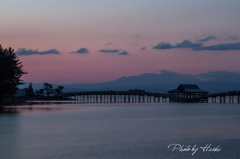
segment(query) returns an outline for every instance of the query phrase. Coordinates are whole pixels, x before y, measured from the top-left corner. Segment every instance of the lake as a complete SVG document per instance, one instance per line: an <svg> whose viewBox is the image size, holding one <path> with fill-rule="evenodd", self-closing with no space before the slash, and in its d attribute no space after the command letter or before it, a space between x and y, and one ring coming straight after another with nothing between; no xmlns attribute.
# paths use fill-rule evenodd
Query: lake
<svg viewBox="0 0 240 159"><path fill-rule="evenodd" d="M240 158L240 104L190 103L144 103L142 104L72 104L19 106L15 109L8 110L0 113L0 158L3 159L166 159L174 159L199 158L210 159L214 158L221 159L233 159Z"/></svg>

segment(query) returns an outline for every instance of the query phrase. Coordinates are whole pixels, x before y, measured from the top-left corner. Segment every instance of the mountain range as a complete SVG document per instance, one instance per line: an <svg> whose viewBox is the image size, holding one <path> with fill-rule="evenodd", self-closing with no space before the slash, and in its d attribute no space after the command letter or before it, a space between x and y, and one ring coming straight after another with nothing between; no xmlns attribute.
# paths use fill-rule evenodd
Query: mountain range
<svg viewBox="0 0 240 159"><path fill-rule="evenodd" d="M174 89L180 84L196 84L202 89L209 91L210 93L231 91L236 90L240 90L240 71L233 72L223 71L210 72L206 73L196 74L183 74L165 70L162 70L158 73L146 73L138 76L122 77L116 80L111 81L102 83L88 84L77 83L73 84L61 84L61 86L64 86L64 92L70 92L93 91L97 91L112 90L123 91L131 89L141 89L146 91L153 92L165 93L169 90ZM33 89L39 89L43 87L43 83L33 83ZM19 87L22 88L28 87L29 83L24 84ZM53 84L54 88L58 86L57 84Z"/></svg>

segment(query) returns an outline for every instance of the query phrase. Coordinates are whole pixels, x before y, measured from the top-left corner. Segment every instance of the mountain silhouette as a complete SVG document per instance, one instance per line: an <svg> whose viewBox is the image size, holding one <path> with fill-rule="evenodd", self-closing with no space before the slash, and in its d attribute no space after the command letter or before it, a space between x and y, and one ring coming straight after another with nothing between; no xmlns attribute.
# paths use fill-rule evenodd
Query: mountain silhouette
<svg viewBox="0 0 240 159"><path fill-rule="evenodd" d="M90 84L60 84L65 87L64 92L69 92L92 91L101 91L108 90L125 91L131 89L142 89L151 92L156 92L165 93L169 90L174 89L180 84L197 84L201 88L207 90L211 93L218 92L224 92L232 90L240 90L240 72L235 72L221 71L211 72L199 74L183 74L169 71L165 70L162 70L158 73L146 73L138 76L122 77L116 80L111 81L102 83ZM34 89L42 88L42 83L37 84L33 83ZM25 87L29 84L27 83L20 87ZM58 85L53 84L55 88Z"/></svg>

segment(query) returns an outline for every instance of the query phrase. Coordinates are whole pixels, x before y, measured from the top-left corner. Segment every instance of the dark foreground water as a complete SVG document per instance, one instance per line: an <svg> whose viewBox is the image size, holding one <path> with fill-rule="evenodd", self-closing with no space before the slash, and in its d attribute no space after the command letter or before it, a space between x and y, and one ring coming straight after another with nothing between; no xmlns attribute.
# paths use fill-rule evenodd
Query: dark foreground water
<svg viewBox="0 0 240 159"><path fill-rule="evenodd" d="M81 104L59 105L37 106L27 106L17 109L6 110L0 114L0 159L166 159L178 159L197 158L210 159L214 158L219 159L235 159L240 158L240 105L236 104L181 104L160 103L156 104Z"/></svg>

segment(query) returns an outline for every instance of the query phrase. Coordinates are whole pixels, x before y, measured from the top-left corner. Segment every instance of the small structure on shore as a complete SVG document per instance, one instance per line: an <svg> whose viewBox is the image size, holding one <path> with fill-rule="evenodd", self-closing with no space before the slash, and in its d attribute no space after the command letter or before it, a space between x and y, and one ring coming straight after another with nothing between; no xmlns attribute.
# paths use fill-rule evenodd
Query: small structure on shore
<svg viewBox="0 0 240 159"><path fill-rule="evenodd" d="M168 91L169 97L169 102L208 102L208 94L209 92L199 88L197 85L193 84L181 84L176 88L178 89L175 89Z"/></svg>

